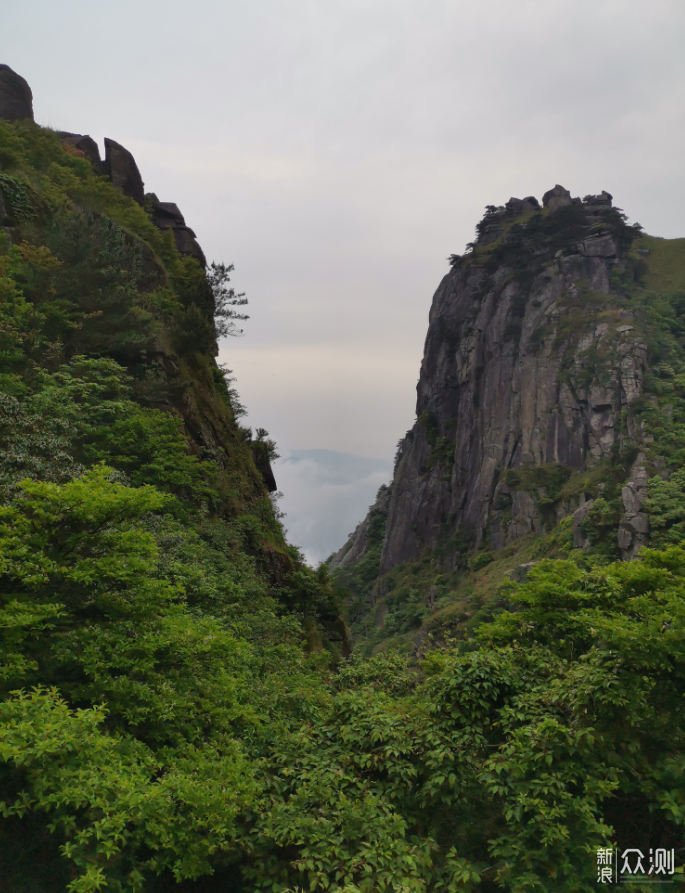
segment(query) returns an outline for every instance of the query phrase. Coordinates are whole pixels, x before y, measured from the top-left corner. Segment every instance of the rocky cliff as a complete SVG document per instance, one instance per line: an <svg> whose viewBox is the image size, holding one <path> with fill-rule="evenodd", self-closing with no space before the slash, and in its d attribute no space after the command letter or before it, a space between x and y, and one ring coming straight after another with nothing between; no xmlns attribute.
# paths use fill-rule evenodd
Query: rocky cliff
<svg viewBox="0 0 685 893"><path fill-rule="evenodd" d="M551 530L564 517L574 515L574 544L578 549L589 546L587 517L600 509L597 499L620 493L612 505L611 537L624 558L631 558L648 539L648 516L643 507L648 476L660 470L643 417L650 369L649 319L641 296L650 273L652 241L629 224L608 193L577 198L558 185L544 195L541 205L533 196L488 208L465 255L451 257L451 268L433 297L417 395L416 421L399 446L390 498L380 507L387 518L380 560L380 574L441 546L444 568L454 567L465 547L497 551L521 538ZM355 563L364 552L366 521L330 563L335 568Z"/></svg>
<svg viewBox="0 0 685 893"><path fill-rule="evenodd" d="M125 233L132 262L141 266L147 292L170 288L180 295L180 316L174 321L158 319L151 327L148 340L136 332L136 349L118 347L111 327L100 335L102 350L110 352L138 377L164 379L154 397L156 407L174 412L182 418L190 447L196 455L211 456L227 474L240 480L242 497L249 500L263 496L264 485L271 493L277 489L264 442L252 441L236 425L233 411L225 399L226 384L213 358L217 351L214 317L216 309L212 289L204 271L207 266L205 255L176 203L160 201L154 193L145 193L143 180L133 154L113 139L104 139L105 157L102 161L97 143L88 135L39 128L34 122L32 92L26 80L6 65L0 65L0 120L17 125L27 146L41 139L47 162L60 166L77 158L87 162L90 170L75 168L82 182L75 193L63 196L66 204L87 218L108 219L112 214L120 231ZM36 171L22 168L13 149L6 150L7 165L0 161L0 224L9 243L35 239L35 217L45 216L39 228L48 224ZM124 201L114 214L111 195L96 199L97 181L102 178L109 180L119 194L141 206L133 214ZM169 236L184 265L169 258ZM88 308L94 318L104 313L96 304ZM65 355L78 351L77 346L64 342ZM184 261L197 260L198 268ZM150 222L158 232L150 232Z"/></svg>

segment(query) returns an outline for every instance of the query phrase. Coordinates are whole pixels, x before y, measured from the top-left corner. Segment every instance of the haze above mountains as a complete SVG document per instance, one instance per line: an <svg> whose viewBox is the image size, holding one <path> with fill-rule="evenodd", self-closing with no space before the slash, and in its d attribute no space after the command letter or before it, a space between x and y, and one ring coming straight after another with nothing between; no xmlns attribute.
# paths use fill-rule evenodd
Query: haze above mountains
<svg viewBox="0 0 685 893"><path fill-rule="evenodd" d="M235 263L235 286L250 298L245 338L221 345L221 359L235 372L251 425L267 427L284 454L289 450L324 449L392 460L397 441L413 423L416 385L431 297L452 253L462 251L485 204L544 191L560 181L577 196L608 189L649 232L672 238L685 231L681 148L685 139L685 11L681 2L633 0L457 3L440 0L333 4L305 2L220 3L199 0L189 15L186 3L122 0L114 17L106 4L27 2L4 4L1 43L3 59L27 77L35 93L37 121L62 129L115 138L134 153L150 191L178 203L209 259Z"/></svg>

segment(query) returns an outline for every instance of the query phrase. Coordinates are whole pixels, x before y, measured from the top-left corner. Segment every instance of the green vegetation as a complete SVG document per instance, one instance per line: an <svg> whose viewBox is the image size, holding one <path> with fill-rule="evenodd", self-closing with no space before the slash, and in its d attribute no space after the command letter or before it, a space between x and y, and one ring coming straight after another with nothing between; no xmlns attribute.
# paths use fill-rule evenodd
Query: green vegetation
<svg viewBox="0 0 685 893"><path fill-rule="evenodd" d="M571 562L568 524L501 553L471 550L468 537L452 533L442 552L390 572L385 593L378 590L378 563L385 524L382 512L371 519L366 557L347 579L358 607L372 592L385 598L387 628L403 647L434 617L433 643L445 646L409 663L397 652L346 660L345 627L339 615L340 582L307 568L285 540L259 470L276 451L263 428L253 434L237 424L241 408L229 374L214 363L216 334L229 334L244 300L228 286L229 267L217 265L207 274L152 225L147 215L51 133L30 124L0 125L0 185L13 225L0 233L0 877L8 893L96 893L324 890L344 893L594 890L599 845L680 847L684 822L685 554L679 547L678 493L684 486L676 471L651 498L663 518L665 552L645 550L634 564ZM542 498L560 500L574 479L555 465L534 482ZM545 555L560 559L540 561L521 586L506 582L508 564ZM678 463L679 412L664 372L675 421L658 434ZM459 556L452 571L435 568L449 554Z"/></svg>

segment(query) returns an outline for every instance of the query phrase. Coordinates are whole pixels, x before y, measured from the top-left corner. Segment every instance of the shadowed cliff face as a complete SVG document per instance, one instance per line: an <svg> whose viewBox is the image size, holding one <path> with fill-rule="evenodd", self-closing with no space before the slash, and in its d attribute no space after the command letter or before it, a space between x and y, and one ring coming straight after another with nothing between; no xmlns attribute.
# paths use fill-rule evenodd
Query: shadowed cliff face
<svg viewBox="0 0 685 893"><path fill-rule="evenodd" d="M546 519L539 505L517 479L516 470L540 469L543 495L546 474L551 485L572 473L615 458L629 444L640 444L640 432L630 405L641 395L648 351L622 295L621 283L635 275L637 265L626 257L636 231L626 225L607 193L575 200L560 186L545 195L542 210L534 199L510 200L505 207L488 209L470 254L452 258L453 267L434 295L418 387L417 421L402 443L395 473L380 567L381 573L415 556L459 529L477 545L486 540L493 549L544 527ZM554 520L579 508L577 502L553 505ZM632 547L634 538L624 536L626 550Z"/></svg>

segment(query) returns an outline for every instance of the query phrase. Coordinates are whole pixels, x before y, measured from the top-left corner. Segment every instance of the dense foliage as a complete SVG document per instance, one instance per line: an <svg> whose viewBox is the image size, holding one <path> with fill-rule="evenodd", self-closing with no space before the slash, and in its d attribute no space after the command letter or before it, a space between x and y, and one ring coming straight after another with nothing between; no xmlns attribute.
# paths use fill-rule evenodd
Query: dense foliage
<svg viewBox="0 0 685 893"><path fill-rule="evenodd" d="M332 583L323 569L314 573L287 545L254 461L251 436L236 425L236 402L213 359L216 337L242 299L227 286L228 268L217 266L208 279L196 262L182 257L140 209L46 131L29 124L0 125L0 184L13 224L0 234L0 875L10 893L190 890L489 891L577 891L595 888L597 845L681 846L685 809L685 646L685 553L676 543L663 552L643 551L640 562L579 568L574 561L541 562L524 585L501 588L501 614L472 635L412 666L400 655L344 660L345 639ZM261 429L255 442L267 455L270 448ZM667 542L678 540L676 517Z"/></svg>

